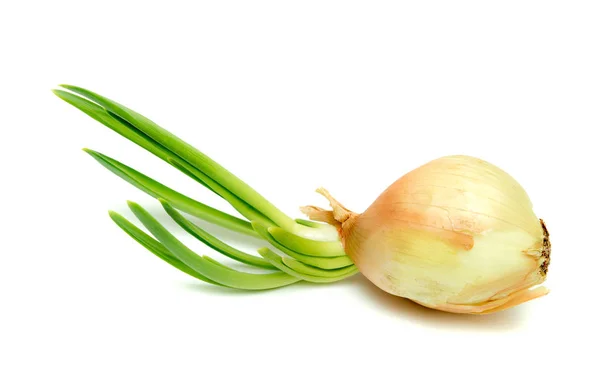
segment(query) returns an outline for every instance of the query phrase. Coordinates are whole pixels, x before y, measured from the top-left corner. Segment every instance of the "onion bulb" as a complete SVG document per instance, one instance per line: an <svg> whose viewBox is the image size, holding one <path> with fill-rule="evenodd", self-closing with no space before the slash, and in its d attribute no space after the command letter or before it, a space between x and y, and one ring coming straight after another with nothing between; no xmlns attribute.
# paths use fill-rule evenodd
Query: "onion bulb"
<svg viewBox="0 0 600 376"><path fill-rule="evenodd" d="M425 306L455 313L487 313L506 308L546 294L547 290L543 287L529 289L545 280L550 259L550 246L549 235L543 220L537 218L532 209L532 204L525 190L508 174L499 168L480 159L467 156L449 156L434 160L401 177L382 193L363 214L352 213L322 189L318 190L329 199L334 210L328 211L313 207L302 208L311 218L324 220L338 227L344 249L365 277L388 293L410 299Z"/></svg>
<svg viewBox="0 0 600 376"><path fill-rule="evenodd" d="M221 255L257 271L240 270L234 265L227 265L206 255L199 255L181 242L152 215L137 203L129 202L130 209L147 231L139 228L120 214L110 211L110 218L126 233L154 255L192 277L204 282L224 287L247 290L264 290L278 288L299 282L330 283L348 278L360 272L382 290L434 309L458 313L482 314L502 310L546 294L547 290L539 285L545 280L550 258L550 240L544 222L533 213L531 201L524 190L511 176L490 163L469 156L452 156L436 159L403 176L389 187L361 215L350 211L323 189L317 190L330 201L331 211L308 205L300 209L312 220L291 218L243 181L203 153L142 115L112 100L80 87L64 85L55 94L87 115L150 152L230 204L239 216L223 212L191 198L116 160L93 150L83 149L105 168L156 199L174 222L195 238ZM230 246L184 214L215 224L234 232L263 240L266 246L252 254Z"/></svg>

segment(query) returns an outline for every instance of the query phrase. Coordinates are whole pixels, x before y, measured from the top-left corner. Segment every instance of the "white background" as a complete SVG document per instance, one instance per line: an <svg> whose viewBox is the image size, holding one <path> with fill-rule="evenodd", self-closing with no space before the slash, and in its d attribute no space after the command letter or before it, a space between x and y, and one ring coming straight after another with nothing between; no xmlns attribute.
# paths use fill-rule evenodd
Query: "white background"
<svg viewBox="0 0 600 376"><path fill-rule="evenodd" d="M598 238L598 128L600 120L600 7L596 1L425 1L397 2L355 1L69 2L57 0L0 2L0 146L2 214L0 273L0 375L190 375L449 374L539 374L567 370L573 374L598 374L597 360L599 243ZM324 185L349 208L361 212L396 178L427 161L448 154L469 154L488 160L512 174L529 192L537 213L549 226L553 247L548 296L502 313L479 317L435 312L381 292L359 275L331 286L300 284L272 292L246 293L214 288L191 279L145 251L112 223L105 212L111 208L131 218L124 201L136 200L168 223L157 203L108 172L80 150L84 146L101 151L220 209L231 211L226 204L157 159L54 97L50 90L62 82L82 86L112 98L144 114L190 142L234 172L291 215L300 217L299 204L327 205L313 190ZM198 252L214 256L214 252L179 232L180 238ZM216 230L223 239L239 245L244 239ZM246 243L248 251L260 244Z"/></svg>

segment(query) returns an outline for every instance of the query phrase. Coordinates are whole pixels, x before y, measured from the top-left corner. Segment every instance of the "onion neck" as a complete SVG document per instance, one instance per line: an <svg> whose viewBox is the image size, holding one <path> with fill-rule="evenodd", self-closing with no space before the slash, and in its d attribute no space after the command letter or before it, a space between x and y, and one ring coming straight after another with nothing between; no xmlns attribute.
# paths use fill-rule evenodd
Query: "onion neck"
<svg viewBox="0 0 600 376"><path fill-rule="evenodd" d="M355 223L359 215L349 210L332 196L326 189L321 187L316 190L316 192L324 196L328 200L332 210L328 210L314 206L304 206L299 209L312 220L328 223L336 228L343 244L344 245L345 234L348 234Z"/></svg>

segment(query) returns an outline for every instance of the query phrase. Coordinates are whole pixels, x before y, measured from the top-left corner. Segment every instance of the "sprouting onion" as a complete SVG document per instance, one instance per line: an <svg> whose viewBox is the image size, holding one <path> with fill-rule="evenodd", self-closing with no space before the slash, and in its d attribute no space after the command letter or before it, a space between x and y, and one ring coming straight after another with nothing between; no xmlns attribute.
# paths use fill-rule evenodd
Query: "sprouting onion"
<svg viewBox="0 0 600 376"><path fill-rule="evenodd" d="M508 174L494 165L473 157L453 156L436 159L404 175L384 191L364 213L357 214L347 209L322 188L317 191L329 200L332 211L308 205L301 209L311 220L291 218L233 174L204 154L143 116L105 97L76 86L64 85L55 94L91 117L160 158L229 203L244 219L227 214L184 195L116 160L93 150L83 149L108 170L158 200L171 219L199 241L225 256L254 268L256 272L241 271L194 252L182 243L140 205L129 201L129 207L150 235L113 211L109 216L126 233L155 255L185 273L204 282L226 287L248 290L263 290L281 287L298 282L329 283L345 279L359 272L384 291L410 299L425 306L450 312L480 314L502 310L546 294L547 290L539 285L546 279L550 255L549 235L544 222L534 215L530 199L521 186ZM253 255L230 246L184 216L181 212L241 234L264 240L266 245Z"/></svg>

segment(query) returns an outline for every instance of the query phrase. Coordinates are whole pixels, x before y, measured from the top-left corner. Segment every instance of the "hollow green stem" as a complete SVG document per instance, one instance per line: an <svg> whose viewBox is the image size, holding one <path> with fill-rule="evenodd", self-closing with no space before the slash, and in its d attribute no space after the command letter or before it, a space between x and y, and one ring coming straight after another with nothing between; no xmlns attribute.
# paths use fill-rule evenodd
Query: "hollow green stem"
<svg viewBox="0 0 600 376"><path fill-rule="evenodd" d="M212 258L206 255L202 255L201 257L206 260L212 263L213 264L218 266L222 268L226 268L227 269L235 272L236 270L228 266L223 264ZM273 268L271 269L275 269L277 268Z"/></svg>
<svg viewBox="0 0 600 376"><path fill-rule="evenodd" d="M271 220L223 187L197 169L189 169L175 160L169 159L169 163L182 171L185 171L203 183L204 185L230 203L230 205L246 218L250 220L258 222L265 226L275 225Z"/></svg>
<svg viewBox="0 0 600 376"><path fill-rule="evenodd" d="M192 269L178 259L166 248L160 243L145 233L119 214L110 210L109 214L111 218L123 231L156 256L183 272L193 277L208 283L223 286L222 284L213 281Z"/></svg>
<svg viewBox="0 0 600 376"><path fill-rule="evenodd" d="M124 119L87 99L63 90L53 90L57 96L119 134L147 150L187 175L207 188L217 194L210 186L205 183L206 179L202 179L197 176L202 173L174 153L135 127Z"/></svg>
<svg viewBox="0 0 600 376"><path fill-rule="evenodd" d="M146 135L164 148L190 164L210 177L247 203L252 206L282 227L291 228L295 222L245 183L213 160L193 147L140 114L114 101L90 91L79 87L68 85L61 85L62 87L88 99L103 108L117 120L123 119L132 127Z"/></svg>
<svg viewBox="0 0 600 376"><path fill-rule="evenodd" d="M339 240L333 241L320 241L304 238L272 225L268 230L275 240L284 246L295 251L309 256L326 257L346 256L343 246Z"/></svg>
<svg viewBox="0 0 600 376"><path fill-rule="evenodd" d="M72 105L92 118L96 120L122 136L142 147L158 157L166 161L169 157L174 158L180 158L168 150L142 132L121 119L112 115L104 108L93 102L78 95L62 90L53 90L54 94L66 102Z"/></svg>
<svg viewBox="0 0 600 376"><path fill-rule="evenodd" d="M272 245L287 255L303 263L319 268L328 270L341 268L354 264L348 256L330 257L326 258L322 257L309 256L294 251L284 246L275 240L266 228L255 222L251 222L255 231Z"/></svg>
<svg viewBox="0 0 600 376"><path fill-rule="evenodd" d="M326 223L319 222L308 220L298 218L294 220L296 221L295 222L301 225L314 228L327 229L329 230L332 226Z"/></svg>
<svg viewBox="0 0 600 376"><path fill-rule="evenodd" d="M335 277L321 277L302 273L290 267L284 263L282 258L271 250L267 248L262 248L257 251L264 257L264 258L270 262L279 269L284 272L295 277L311 282L316 283L329 283L338 281L346 278L354 274L354 270L346 275Z"/></svg>
<svg viewBox="0 0 600 376"><path fill-rule="evenodd" d="M106 126L116 132L147 150L170 164L210 190L218 194L215 190L205 183L205 179L198 178L199 171L177 155L157 142L125 120L108 112L105 108L77 95L61 90L53 90L57 96ZM257 215L253 220L261 220ZM241 205L237 205L238 210L242 209Z"/></svg>
<svg viewBox="0 0 600 376"><path fill-rule="evenodd" d="M235 260L250 265L270 269L274 269L273 266L262 258L248 254L228 245L210 234L187 219L173 208L168 202L162 199L158 199L169 216L178 224L191 235L205 244L222 254Z"/></svg>
<svg viewBox="0 0 600 376"><path fill-rule="evenodd" d="M250 290L262 290L275 288L285 286L299 281L300 279L294 276L281 272L277 272L266 274L255 274L232 270L232 269L218 263L209 261L198 255L185 246L171 234L153 217L149 213L136 203L128 202L129 206L133 213L142 223L169 251L190 268L210 279L229 287Z"/></svg>
<svg viewBox="0 0 600 376"><path fill-rule="evenodd" d="M259 238L260 237L253 229L250 223L220 211L190 198L162 184L126 165L120 162L98 152L87 149L83 149L97 161L107 169L131 184L153 197L158 198L162 198L167 201L176 208L196 217L243 234Z"/></svg>
<svg viewBox="0 0 600 376"><path fill-rule="evenodd" d="M332 270L325 270L307 265L294 259L287 257L283 257L282 260L285 265L298 272L304 274L319 277L335 278L340 277L347 277L355 274L358 272L358 268L354 265Z"/></svg>
<svg viewBox="0 0 600 376"><path fill-rule="evenodd" d="M107 98L82 88L69 85L61 85L66 90L54 90L55 94L59 97L108 127L139 145L166 161L170 159L176 161L179 165L174 167L181 169L184 165L187 175L191 176L190 171L199 171L219 184L248 205L252 207L283 229L301 236L317 240L337 240L337 234L334 228L320 227L311 227L300 224L290 218L241 180L207 156L159 126L147 118L128 108ZM201 184L207 184L200 179Z"/></svg>
<svg viewBox="0 0 600 376"><path fill-rule="evenodd" d="M314 227L305 226L305 225L294 222L294 226L287 228L280 226L282 228L292 233L305 238L320 241L334 241L339 240L338 232L334 227L328 224L324 224L324 226Z"/></svg>

